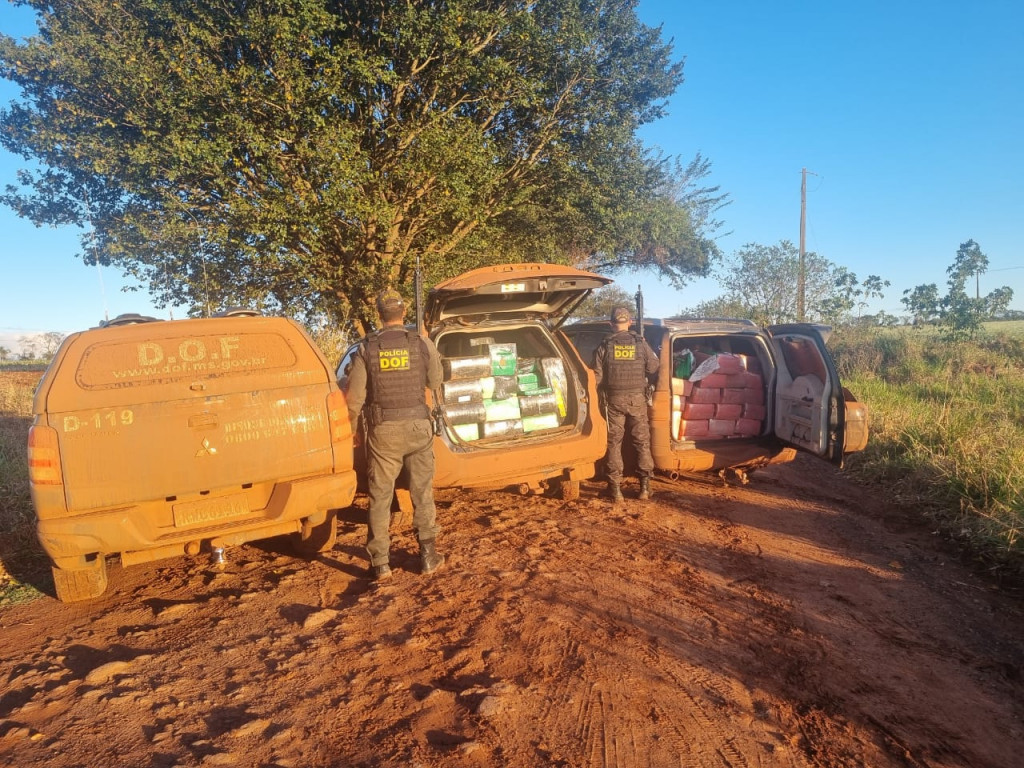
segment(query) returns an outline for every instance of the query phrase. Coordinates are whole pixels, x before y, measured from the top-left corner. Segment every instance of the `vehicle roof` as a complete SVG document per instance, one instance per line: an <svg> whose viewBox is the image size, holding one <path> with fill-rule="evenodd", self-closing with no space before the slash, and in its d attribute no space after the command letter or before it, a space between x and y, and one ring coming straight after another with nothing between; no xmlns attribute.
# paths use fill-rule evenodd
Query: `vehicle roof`
<svg viewBox="0 0 1024 768"><path fill-rule="evenodd" d="M734 318L704 318L679 316L670 318L644 318L644 328L662 327L671 332L676 331L714 333L747 333L761 330L754 322L748 319ZM608 320L587 320L572 323L564 327L565 331L570 334L575 330L584 329L591 330L595 328L607 330L609 326Z"/></svg>

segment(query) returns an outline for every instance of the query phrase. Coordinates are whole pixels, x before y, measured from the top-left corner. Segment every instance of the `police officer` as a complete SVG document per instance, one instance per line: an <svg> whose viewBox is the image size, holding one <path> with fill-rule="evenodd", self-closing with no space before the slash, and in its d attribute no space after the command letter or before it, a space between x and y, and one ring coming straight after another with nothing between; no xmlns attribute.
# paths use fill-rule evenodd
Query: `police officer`
<svg viewBox="0 0 1024 768"><path fill-rule="evenodd" d="M615 502L621 502L623 498L620 486L623 471L622 442L628 425L636 455L638 474L640 478L640 499L650 499L650 479L654 466L650 448L650 431L648 419L647 388L650 377L658 371L659 361L655 352L640 335L630 331L631 314L628 308L620 306L613 309L611 315L612 331L596 349L593 366L597 382L605 401L608 432L606 467L609 493Z"/></svg>
<svg viewBox="0 0 1024 768"><path fill-rule="evenodd" d="M414 511L413 521L420 547L421 573L428 574L440 567L446 559L436 551L435 541L440 529L437 523L432 484L434 475L433 426L424 388L438 389L443 381L441 363L434 342L403 326L406 304L398 291L388 289L378 295L376 305L383 327L365 338L353 358L347 397L352 424L362 410L367 422L367 463L369 506L368 530L366 547L371 559L370 576L379 582L392 576L389 560L390 541L389 530L391 507L396 481L403 467L407 468Z"/></svg>

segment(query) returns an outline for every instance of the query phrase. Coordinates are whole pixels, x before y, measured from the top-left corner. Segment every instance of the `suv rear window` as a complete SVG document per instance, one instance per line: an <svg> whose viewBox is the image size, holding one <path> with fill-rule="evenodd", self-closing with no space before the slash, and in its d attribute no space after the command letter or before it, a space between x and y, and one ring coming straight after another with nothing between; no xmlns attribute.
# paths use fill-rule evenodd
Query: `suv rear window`
<svg viewBox="0 0 1024 768"><path fill-rule="evenodd" d="M216 378L293 367L297 361L295 351L284 337L275 333L244 333L235 335L215 334L167 338L150 338L131 341L119 340L92 344L83 353L76 376L77 383L84 389L106 389L161 384L181 379Z"/></svg>

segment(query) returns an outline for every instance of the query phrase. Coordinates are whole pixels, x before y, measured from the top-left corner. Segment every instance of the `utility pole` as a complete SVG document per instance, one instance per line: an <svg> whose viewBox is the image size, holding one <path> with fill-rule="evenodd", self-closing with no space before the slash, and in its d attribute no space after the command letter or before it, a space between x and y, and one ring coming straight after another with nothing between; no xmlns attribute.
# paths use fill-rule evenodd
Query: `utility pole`
<svg viewBox="0 0 1024 768"><path fill-rule="evenodd" d="M800 219L799 242L799 267L797 285L797 319L800 323L805 321L805 237L806 215L806 178L807 172L806 168L802 168Z"/></svg>

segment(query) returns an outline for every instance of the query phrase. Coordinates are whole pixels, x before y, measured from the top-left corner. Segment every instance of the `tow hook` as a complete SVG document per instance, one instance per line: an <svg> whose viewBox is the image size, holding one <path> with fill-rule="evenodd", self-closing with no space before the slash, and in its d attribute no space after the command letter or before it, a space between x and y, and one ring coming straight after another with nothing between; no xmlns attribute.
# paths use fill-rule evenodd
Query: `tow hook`
<svg viewBox="0 0 1024 768"><path fill-rule="evenodd" d="M225 546L214 546L211 551L211 565L216 566L222 566L226 564L225 550Z"/></svg>

